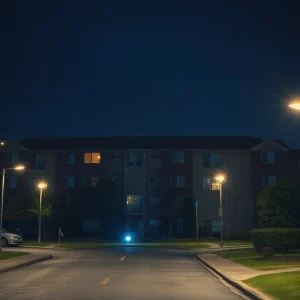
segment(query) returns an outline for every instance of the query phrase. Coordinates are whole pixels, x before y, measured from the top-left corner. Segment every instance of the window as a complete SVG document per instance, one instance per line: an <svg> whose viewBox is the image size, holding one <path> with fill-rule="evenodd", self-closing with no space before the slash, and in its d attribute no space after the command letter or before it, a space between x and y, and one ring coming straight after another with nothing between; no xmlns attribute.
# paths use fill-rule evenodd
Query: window
<svg viewBox="0 0 300 300"><path fill-rule="evenodd" d="M184 163L184 152L171 152L171 163L173 164Z"/></svg>
<svg viewBox="0 0 300 300"><path fill-rule="evenodd" d="M119 184L121 181L120 177L116 176L112 177L112 182L115 184Z"/></svg>
<svg viewBox="0 0 300 300"><path fill-rule="evenodd" d="M112 154L112 160L120 160L121 159L121 155L119 154Z"/></svg>
<svg viewBox="0 0 300 300"><path fill-rule="evenodd" d="M75 185L75 180L74 176L66 176L65 178L66 182L66 186L69 188L73 188Z"/></svg>
<svg viewBox="0 0 300 300"><path fill-rule="evenodd" d="M205 176L203 178L203 189L208 190L219 190L220 186L218 181L215 179L211 177Z"/></svg>
<svg viewBox="0 0 300 300"><path fill-rule="evenodd" d="M139 195L127 195L126 203L127 205L127 210L130 211L135 211L137 212L142 210L142 197Z"/></svg>
<svg viewBox="0 0 300 300"><path fill-rule="evenodd" d="M36 168L39 169L45 169L46 163L45 159L45 155L41 153L39 153L38 155L37 153L36 160Z"/></svg>
<svg viewBox="0 0 300 300"><path fill-rule="evenodd" d="M153 220L149 220L149 222L150 226L157 227L159 226L159 220L155 219Z"/></svg>
<svg viewBox="0 0 300 300"><path fill-rule="evenodd" d="M95 176L84 176L83 179L83 186L86 187L97 187L99 181L99 177Z"/></svg>
<svg viewBox="0 0 300 300"><path fill-rule="evenodd" d="M155 153L151 153L150 156L150 160L158 160L159 158L159 154Z"/></svg>
<svg viewBox="0 0 300 300"><path fill-rule="evenodd" d="M84 153L84 163L88 164L92 163L95 164L99 164L101 159L101 157L100 153Z"/></svg>
<svg viewBox="0 0 300 300"><path fill-rule="evenodd" d="M20 158L20 157L19 153L12 153L11 163L15 163L19 162Z"/></svg>
<svg viewBox="0 0 300 300"><path fill-rule="evenodd" d="M209 153L205 152L204 154L203 152L203 167L206 168L220 168L221 166L221 157L220 153Z"/></svg>
<svg viewBox="0 0 300 300"><path fill-rule="evenodd" d="M265 163L275 163L275 152L263 152L262 155L262 162Z"/></svg>
<svg viewBox="0 0 300 300"><path fill-rule="evenodd" d="M143 162L142 157L142 153L140 152L129 152L127 155L127 166L142 166Z"/></svg>
<svg viewBox="0 0 300 300"><path fill-rule="evenodd" d="M159 204L160 200L160 198L158 197L150 197L150 204Z"/></svg>
<svg viewBox="0 0 300 300"><path fill-rule="evenodd" d="M12 176L8 178L7 179L7 187L10 188L16 188L17 186L17 176Z"/></svg>
<svg viewBox="0 0 300 300"><path fill-rule="evenodd" d="M64 153L63 156L63 163L66 164L74 164L75 162L75 154L73 153Z"/></svg>
<svg viewBox="0 0 300 300"><path fill-rule="evenodd" d="M263 186L268 186L276 183L276 176L263 176L262 178Z"/></svg>
<svg viewBox="0 0 300 300"><path fill-rule="evenodd" d="M180 219L175 220L178 222L176 222L177 224L177 231L178 233L182 233L183 231L183 221L184 220Z"/></svg>
<svg viewBox="0 0 300 300"><path fill-rule="evenodd" d="M172 187L185 187L185 177L183 176L171 176L170 181L171 188Z"/></svg>
<svg viewBox="0 0 300 300"><path fill-rule="evenodd" d="M151 177L150 179L150 183L153 184L159 184L160 180L159 181L159 177Z"/></svg>
<svg viewBox="0 0 300 300"><path fill-rule="evenodd" d="M177 196L176 199L176 207L179 208L183 208L184 204L184 197L180 196Z"/></svg>

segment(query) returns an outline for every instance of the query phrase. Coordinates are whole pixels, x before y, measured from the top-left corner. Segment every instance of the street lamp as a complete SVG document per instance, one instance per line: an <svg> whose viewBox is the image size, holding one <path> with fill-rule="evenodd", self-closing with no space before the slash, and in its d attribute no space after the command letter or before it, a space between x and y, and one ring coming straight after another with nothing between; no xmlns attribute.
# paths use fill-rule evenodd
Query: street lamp
<svg viewBox="0 0 300 300"><path fill-rule="evenodd" d="M16 166L9 168L3 168L2 171L2 180L1 197L1 202L0 207L1 205L0 222L0 229L2 229L3 217L3 209L4 195L5 179L6 171L8 170L12 170L21 171L25 169L25 166L23 165L16 165Z"/></svg>
<svg viewBox="0 0 300 300"><path fill-rule="evenodd" d="M39 182L37 185L37 186L40 190L40 201L39 205L40 203L39 210L39 225L38 240L39 245L41 242L41 227L42 211L42 198L43 190L47 188L47 183L45 182Z"/></svg>
<svg viewBox="0 0 300 300"><path fill-rule="evenodd" d="M220 174L216 176L215 179L216 180L219 182L220 198L220 208L219 212L220 220L220 247L223 247L223 211L222 194L222 182L224 181L225 177L224 175Z"/></svg>

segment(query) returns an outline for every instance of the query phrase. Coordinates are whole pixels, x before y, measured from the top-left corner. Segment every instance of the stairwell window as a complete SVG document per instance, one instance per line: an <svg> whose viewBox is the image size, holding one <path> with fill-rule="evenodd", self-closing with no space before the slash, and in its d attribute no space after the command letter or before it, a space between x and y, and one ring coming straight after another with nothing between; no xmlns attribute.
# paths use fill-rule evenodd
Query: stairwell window
<svg viewBox="0 0 300 300"><path fill-rule="evenodd" d="M138 166L142 166L143 164L142 152L128 152L127 157L127 166L137 167Z"/></svg>
<svg viewBox="0 0 300 300"><path fill-rule="evenodd" d="M87 164L99 164L101 159L101 157L100 153L84 153L84 163Z"/></svg>

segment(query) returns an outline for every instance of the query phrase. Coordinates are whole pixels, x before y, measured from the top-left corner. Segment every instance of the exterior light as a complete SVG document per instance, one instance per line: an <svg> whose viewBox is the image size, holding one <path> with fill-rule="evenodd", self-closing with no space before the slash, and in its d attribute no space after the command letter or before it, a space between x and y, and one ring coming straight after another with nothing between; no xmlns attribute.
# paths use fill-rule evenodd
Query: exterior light
<svg viewBox="0 0 300 300"><path fill-rule="evenodd" d="M298 102L294 102L290 104L289 103L289 107L291 107L291 108L296 110L300 110L300 101Z"/></svg>
<svg viewBox="0 0 300 300"><path fill-rule="evenodd" d="M225 180L225 179L224 175L220 174L221 175L218 175L214 178L217 180L221 183Z"/></svg>
<svg viewBox="0 0 300 300"><path fill-rule="evenodd" d="M18 171L26 169L25 168L25 166L23 165L18 165L13 168L13 169Z"/></svg>
<svg viewBox="0 0 300 300"><path fill-rule="evenodd" d="M4 146L5 144L2 140L0 143L0 146Z"/></svg>
<svg viewBox="0 0 300 300"><path fill-rule="evenodd" d="M47 183L43 182L41 182L37 184L37 187L42 190L43 189L47 188Z"/></svg>

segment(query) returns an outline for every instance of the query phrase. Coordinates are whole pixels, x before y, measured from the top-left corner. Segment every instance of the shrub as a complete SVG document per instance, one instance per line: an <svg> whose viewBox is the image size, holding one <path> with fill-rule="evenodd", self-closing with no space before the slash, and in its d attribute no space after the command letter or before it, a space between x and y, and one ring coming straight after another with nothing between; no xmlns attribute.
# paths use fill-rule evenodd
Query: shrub
<svg viewBox="0 0 300 300"><path fill-rule="evenodd" d="M274 249L274 251L278 252L287 253L290 249L295 249L300 246L300 228L265 228L263 229L255 229L251 231L251 238L255 249L257 253L261 253L265 247L270 247Z"/></svg>
<svg viewBox="0 0 300 300"><path fill-rule="evenodd" d="M275 252L273 248L268 246L267 246L265 247L264 247L261 253L265 258L269 258L273 256Z"/></svg>

